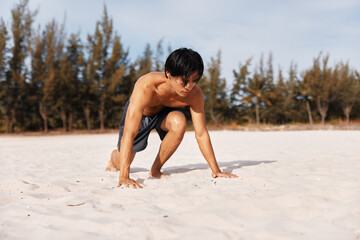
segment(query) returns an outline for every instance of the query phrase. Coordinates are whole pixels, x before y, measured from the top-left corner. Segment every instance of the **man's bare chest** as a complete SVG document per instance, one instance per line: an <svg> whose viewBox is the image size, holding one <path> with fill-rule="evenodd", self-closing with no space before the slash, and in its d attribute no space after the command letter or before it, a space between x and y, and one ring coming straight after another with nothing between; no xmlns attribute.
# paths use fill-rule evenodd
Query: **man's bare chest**
<svg viewBox="0 0 360 240"><path fill-rule="evenodd" d="M159 112L166 107L170 107L174 108L183 107L189 105L186 101L184 101L177 99L169 97L160 97L162 96L154 98L144 110L143 115L147 116L151 116L154 115Z"/></svg>

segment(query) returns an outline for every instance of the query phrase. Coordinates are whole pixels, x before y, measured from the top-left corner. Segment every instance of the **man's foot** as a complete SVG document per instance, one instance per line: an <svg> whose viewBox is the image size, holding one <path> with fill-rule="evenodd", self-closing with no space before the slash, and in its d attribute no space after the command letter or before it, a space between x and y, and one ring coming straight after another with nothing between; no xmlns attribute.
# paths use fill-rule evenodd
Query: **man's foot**
<svg viewBox="0 0 360 240"><path fill-rule="evenodd" d="M108 165L106 169L106 171L119 171L120 169L116 167L117 165L117 158L119 154L118 150L113 150L113 151L111 155L111 159L109 161Z"/></svg>
<svg viewBox="0 0 360 240"><path fill-rule="evenodd" d="M154 178L163 178L169 176L159 171L157 171L151 170L149 173L150 176Z"/></svg>

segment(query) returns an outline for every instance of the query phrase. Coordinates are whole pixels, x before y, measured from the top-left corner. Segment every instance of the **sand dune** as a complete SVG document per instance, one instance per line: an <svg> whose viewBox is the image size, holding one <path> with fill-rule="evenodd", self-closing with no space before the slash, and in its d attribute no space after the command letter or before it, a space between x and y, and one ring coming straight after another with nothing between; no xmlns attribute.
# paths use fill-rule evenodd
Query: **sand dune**
<svg viewBox="0 0 360 240"><path fill-rule="evenodd" d="M117 141L117 134L56 136L0 137L0 239L281 239L360 239L360 131L249 132L231 131L212 131L211 135L215 152L220 166L223 170L239 175L237 179L213 179L209 168L198 150L193 132L187 132L178 150L164 167L164 171L171 176L164 179L149 179L148 172L157 152L160 142L156 132L150 135L148 148L136 156L131 169L131 177L145 184L143 190L117 188L118 172L104 172L111 153Z"/></svg>

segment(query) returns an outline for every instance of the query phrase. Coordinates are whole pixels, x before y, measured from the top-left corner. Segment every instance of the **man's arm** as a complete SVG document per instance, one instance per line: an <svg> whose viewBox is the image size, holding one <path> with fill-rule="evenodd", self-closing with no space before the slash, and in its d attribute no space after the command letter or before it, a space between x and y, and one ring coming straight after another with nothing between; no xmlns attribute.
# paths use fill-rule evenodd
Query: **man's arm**
<svg viewBox="0 0 360 240"><path fill-rule="evenodd" d="M201 152L208 164L212 171L212 175L214 178L219 177L224 177L233 178L238 176L228 173L222 173L217 163L213 149L208 131L206 127L206 123L204 109L204 99L202 91L199 89L197 89L198 93L195 96L196 99L193 99L192 103L190 106L190 110L193 124L195 132L195 136L199 146Z"/></svg>
<svg viewBox="0 0 360 240"><path fill-rule="evenodd" d="M140 125L142 117L143 111L150 98L151 100L151 93L143 81L139 79L139 80L134 87L134 90L132 94L126 115L124 128L123 135L121 141L120 154L120 170L118 187L122 185L129 186L136 188L138 187L141 188L140 184L131 179L129 175L130 171L130 166L132 162L133 158L133 143L136 136L139 130Z"/></svg>

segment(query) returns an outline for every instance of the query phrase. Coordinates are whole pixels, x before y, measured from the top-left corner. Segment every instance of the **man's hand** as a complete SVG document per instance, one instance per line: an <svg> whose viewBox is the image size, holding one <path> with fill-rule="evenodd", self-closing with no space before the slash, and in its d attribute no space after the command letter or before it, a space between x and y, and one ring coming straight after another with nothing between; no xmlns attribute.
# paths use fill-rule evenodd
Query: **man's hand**
<svg viewBox="0 0 360 240"><path fill-rule="evenodd" d="M136 189L137 188L144 188L141 185L134 180L130 178L119 178L119 182L117 187L119 187L123 185L126 187L131 187Z"/></svg>
<svg viewBox="0 0 360 240"><path fill-rule="evenodd" d="M228 173L221 172L217 173L212 173L212 177L215 178L219 177L232 178L237 178L238 176L234 174Z"/></svg>

